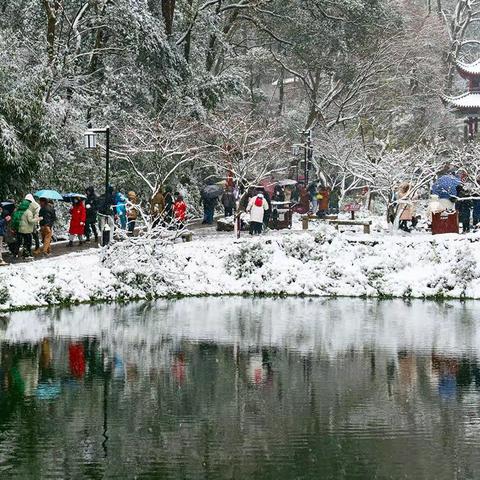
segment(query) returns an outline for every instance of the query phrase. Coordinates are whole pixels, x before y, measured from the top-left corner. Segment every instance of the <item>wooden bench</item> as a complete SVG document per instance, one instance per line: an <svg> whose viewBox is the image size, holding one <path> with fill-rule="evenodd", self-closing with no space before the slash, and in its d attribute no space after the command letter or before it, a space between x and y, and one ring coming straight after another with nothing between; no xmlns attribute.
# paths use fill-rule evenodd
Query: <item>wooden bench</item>
<svg viewBox="0 0 480 480"><path fill-rule="evenodd" d="M315 215L305 215L303 216L302 217L302 229L304 230L308 230L309 222L309 221L322 220L336 220L338 217L338 215L327 215L323 217L318 217Z"/></svg>
<svg viewBox="0 0 480 480"><path fill-rule="evenodd" d="M337 228L337 230L340 225L352 226L363 226L363 231L366 235L371 233L371 227L372 221L370 220L340 220L336 219L334 220L328 220L328 223L333 225Z"/></svg>

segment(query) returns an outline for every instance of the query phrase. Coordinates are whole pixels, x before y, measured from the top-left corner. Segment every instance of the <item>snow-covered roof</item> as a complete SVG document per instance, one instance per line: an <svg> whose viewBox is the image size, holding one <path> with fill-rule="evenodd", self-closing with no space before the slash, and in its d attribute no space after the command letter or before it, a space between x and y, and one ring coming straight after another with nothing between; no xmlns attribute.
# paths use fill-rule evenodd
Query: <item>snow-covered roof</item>
<svg viewBox="0 0 480 480"><path fill-rule="evenodd" d="M292 78L287 78L283 80L283 85L286 85L295 83L298 81L296 77L290 77ZM277 86L282 82L279 80L275 80L277 81L272 82L272 86Z"/></svg>
<svg viewBox="0 0 480 480"><path fill-rule="evenodd" d="M442 96L443 101L452 107L461 110L465 110L469 111L476 110L480 110L480 93L473 93L469 92L462 95L454 97L450 96Z"/></svg>
<svg viewBox="0 0 480 480"><path fill-rule="evenodd" d="M472 63L466 63L461 61L457 61L456 64L457 69L460 75L464 77L480 76L480 59Z"/></svg>

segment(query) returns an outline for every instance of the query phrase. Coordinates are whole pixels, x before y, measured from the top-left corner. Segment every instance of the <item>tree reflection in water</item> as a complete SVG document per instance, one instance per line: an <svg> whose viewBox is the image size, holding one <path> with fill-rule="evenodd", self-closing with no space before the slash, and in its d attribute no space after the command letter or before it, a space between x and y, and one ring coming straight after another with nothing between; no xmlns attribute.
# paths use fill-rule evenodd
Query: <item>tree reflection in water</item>
<svg viewBox="0 0 480 480"><path fill-rule="evenodd" d="M70 309L13 313L5 326L0 344L0 472L12 478L353 478L472 478L479 467L478 430L480 331L476 304L443 304L416 302L355 300L204 298L125 305L81 306Z"/></svg>

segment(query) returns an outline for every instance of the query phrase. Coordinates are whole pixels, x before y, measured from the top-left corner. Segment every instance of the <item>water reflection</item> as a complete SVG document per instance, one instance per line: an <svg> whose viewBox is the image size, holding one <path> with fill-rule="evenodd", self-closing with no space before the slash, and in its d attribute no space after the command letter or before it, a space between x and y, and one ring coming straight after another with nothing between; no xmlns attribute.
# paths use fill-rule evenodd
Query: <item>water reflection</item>
<svg viewBox="0 0 480 480"><path fill-rule="evenodd" d="M215 298L118 305L90 306L11 314L0 329L0 477L14 478L270 478L474 478L479 466L480 346L480 303L442 304L419 302L348 300Z"/></svg>

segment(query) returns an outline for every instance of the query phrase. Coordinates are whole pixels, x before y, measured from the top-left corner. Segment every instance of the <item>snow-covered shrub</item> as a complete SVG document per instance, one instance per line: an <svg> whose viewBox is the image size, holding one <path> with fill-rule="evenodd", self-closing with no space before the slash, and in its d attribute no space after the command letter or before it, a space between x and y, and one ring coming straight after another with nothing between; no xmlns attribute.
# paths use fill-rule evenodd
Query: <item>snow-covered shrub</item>
<svg viewBox="0 0 480 480"><path fill-rule="evenodd" d="M310 235L303 235L299 237L295 236L286 236L283 238L282 245L284 251L287 256L295 258L305 263L312 260L322 260L323 257L321 249L315 239Z"/></svg>
<svg viewBox="0 0 480 480"><path fill-rule="evenodd" d="M56 281L56 275L53 273L47 275L42 283L44 287L38 291L38 299L43 303L51 304L62 303L68 304L71 299L71 295L66 295L62 292L61 283Z"/></svg>
<svg viewBox="0 0 480 480"><path fill-rule="evenodd" d="M462 294L465 295L465 290L467 286L471 281L477 277L477 263L474 257L469 245L467 245L457 249L455 256L455 264L453 272L457 278L457 283L461 286L463 290Z"/></svg>
<svg viewBox="0 0 480 480"><path fill-rule="evenodd" d="M327 223L322 222L318 224L318 228L315 228L314 233L315 242L319 244L331 243L335 238L339 236L339 233L337 229L331 225Z"/></svg>
<svg viewBox="0 0 480 480"><path fill-rule="evenodd" d="M226 271L238 279L247 277L257 270L265 265L270 259L272 252L271 248L262 241L257 241L253 242L249 241L241 244L231 253L226 257L225 266Z"/></svg>
<svg viewBox="0 0 480 480"><path fill-rule="evenodd" d="M129 287L135 291L148 295L154 295L162 288L170 286L179 275L178 273L182 268L172 250L172 244L159 239L149 238L135 238L112 244L101 251L100 258L103 265L108 268L119 281L118 288Z"/></svg>
<svg viewBox="0 0 480 480"><path fill-rule="evenodd" d="M9 295L8 288L4 285L0 285L0 305L6 304L7 303L9 299Z"/></svg>

